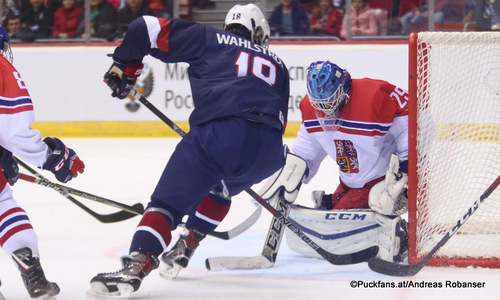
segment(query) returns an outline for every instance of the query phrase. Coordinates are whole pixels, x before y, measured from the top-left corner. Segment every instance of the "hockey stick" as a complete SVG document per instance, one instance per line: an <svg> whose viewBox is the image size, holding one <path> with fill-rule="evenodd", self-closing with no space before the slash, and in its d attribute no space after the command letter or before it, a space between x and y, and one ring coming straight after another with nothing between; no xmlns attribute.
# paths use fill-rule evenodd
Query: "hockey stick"
<svg viewBox="0 0 500 300"><path fill-rule="evenodd" d="M122 221L129 219L137 215L137 213L132 213L128 211L123 210L115 213L109 214L99 214L89 208L77 200L68 193L63 189L55 188L57 191L69 200L102 223L110 223ZM19 165L20 165L31 173L37 178L48 181L43 175L39 173L28 165L16 157L15 158ZM133 205L134 211L142 211L144 208L141 203ZM31 180L34 178L30 178L29 182L35 182Z"/></svg>
<svg viewBox="0 0 500 300"><path fill-rule="evenodd" d="M19 178L26 181L49 187L57 191L63 195L68 199L103 223L108 223L122 221L133 217L137 215L142 215L144 210L144 206L140 203L130 206L117 202L74 189L63 186L49 181L36 171L23 162L16 158L19 164L37 177L35 177L25 174L19 173ZM215 231L209 234L215 237L226 240L234 238L252 226L259 218L261 214L261 207L258 207L248 218L239 225L227 231ZM107 215L98 214L87 207L75 199L70 194L76 195L81 197L99 202L122 209L122 211Z"/></svg>
<svg viewBox="0 0 500 300"><path fill-rule="evenodd" d="M478 208L481 203L497 188L500 183L500 175L473 204L467 211L460 220L458 220L456 225L450 230L445 235L432 249L420 262L413 264L405 265L387 261L376 258L371 259L368 263L370 269L376 272L393 276L412 276L418 273L428 262L439 249L446 244L446 243L471 216Z"/></svg>
<svg viewBox="0 0 500 300"><path fill-rule="evenodd" d="M213 271L249 269L260 269L273 267L276 261L279 249L284 233L285 227L280 219L273 217L270 224L267 235L261 254L252 257L232 256L211 257L206 259L205 264L207 269ZM283 200L283 191L281 191L277 201L276 202L276 208L287 218L291 208L292 207Z"/></svg>
<svg viewBox="0 0 500 300"><path fill-rule="evenodd" d="M262 211L262 207L258 206L256 210L245 220L235 227L227 231L214 231L208 234L210 235L224 240L228 240L233 238L239 235L247 230L256 223L256 222L260 217Z"/></svg>
<svg viewBox="0 0 500 300"><path fill-rule="evenodd" d="M65 194L69 194L77 196L111 206L121 209L130 213L134 216L142 214L144 209L142 204L140 203L131 206L111 200L98 196L82 191L69 187L52 182L46 179L38 178L27 174L19 173L19 178L26 181L51 188Z"/></svg>
<svg viewBox="0 0 500 300"><path fill-rule="evenodd" d="M292 232L298 236L307 244L330 263L338 265L351 264L363 262L373 258L378 252L378 246L373 246L368 248L351 254L337 255L326 251L314 242L295 226L286 218L284 217L282 213L276 210L256 193L251 189L244 190L267 210L273 214L277 218L281 220ZM134 98L138 100L149 109L164 122L183 138L187 134L153 105L140 93L133 88L130 93Z"/></svg>
<svg viewBox="0 0 500 300"><path fill-rule="evenodd" d="M55 189L69 200L100 221L104 223L108 223L117 222L129 219L137 215L143 215L144 207L140 202L130 207L128 206L121 211L111 214L105 215L99 214L89 208L70 195L71 193L65 188L56 184L49 185L52 183L41 174L19 159L15 157L16 161L24 168L34 175L34 177L24 174L20 175L20 179L39 184ZM259 219L262 210L260 205L247 219L237 226L227 231L213 231L210 235L221 239L228 240L238 236L249 228ZM74 194L91 200L100 201L93 198L87 198L90 196L97 198L102 198L82 192L82 194ZM42 180L36 183L36 178L41 179ZM130 208L132 211L127 210ZM105 199L108 201L114 201ZM109 205L109 203L103 203Z"/></svg>

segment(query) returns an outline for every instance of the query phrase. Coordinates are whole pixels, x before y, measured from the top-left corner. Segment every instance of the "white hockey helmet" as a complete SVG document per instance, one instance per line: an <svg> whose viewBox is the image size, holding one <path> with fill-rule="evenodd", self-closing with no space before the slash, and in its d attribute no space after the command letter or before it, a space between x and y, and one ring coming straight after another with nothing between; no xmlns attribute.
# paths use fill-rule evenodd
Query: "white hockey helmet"
<svg viewBox="0 0 500 300"><path fill-rule="evenodd" d="M232 8L229 11L226 16L224 24L224 30L228 31L232 31L230 25L237 24L241 25L247 29L250 33L249 40L256 44L266 48L268 48L269 41L270 35L270 29L269 25L259 7L254 4L250 3L251 4L241 5L237 4ZM239 34L236 32L232 32L235 33Z"/></svg>

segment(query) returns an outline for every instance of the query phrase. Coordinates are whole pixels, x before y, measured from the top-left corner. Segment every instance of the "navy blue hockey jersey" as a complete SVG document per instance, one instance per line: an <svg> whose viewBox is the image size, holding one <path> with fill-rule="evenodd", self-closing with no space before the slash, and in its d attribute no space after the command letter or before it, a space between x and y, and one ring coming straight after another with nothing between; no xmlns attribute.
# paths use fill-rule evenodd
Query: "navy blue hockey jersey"
<svg viewBox="0 0 500 300"><path fill-rule="evenodd" d="M113 59L126 65L139 64L146 55L150 55L166 63L185 62L189 64L188 73L195 107L189 119L191 127L212 120L232 116L256 116L256 120L269 118L269 116L281 131L286 124L289 94L289 78L288 71L283 61L270 51L234 34L205 25L181 19L167 19L146 16L133 20L122 43L114 52Z"/></svg>

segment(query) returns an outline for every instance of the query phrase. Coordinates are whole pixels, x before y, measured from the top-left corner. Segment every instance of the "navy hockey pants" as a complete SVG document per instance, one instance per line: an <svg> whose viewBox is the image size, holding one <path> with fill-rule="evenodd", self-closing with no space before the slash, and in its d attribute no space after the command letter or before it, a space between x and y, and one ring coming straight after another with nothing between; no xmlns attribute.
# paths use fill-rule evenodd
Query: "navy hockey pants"
<svg viewBox="0 0 500 300"><path fill-rule="evenodd" d="M284 165L285 157L282 136L281 132L267 125L250 121L242 118L228 118L218 120L193 127L179 143L169 160L152 195L149 206L156 207L161 207L169 211L174 217L172 230L178 225L184 215L191 213L196 209L204 197L213 189L220 186L222 179L230 197L236 195L268 177Z"/></svg>

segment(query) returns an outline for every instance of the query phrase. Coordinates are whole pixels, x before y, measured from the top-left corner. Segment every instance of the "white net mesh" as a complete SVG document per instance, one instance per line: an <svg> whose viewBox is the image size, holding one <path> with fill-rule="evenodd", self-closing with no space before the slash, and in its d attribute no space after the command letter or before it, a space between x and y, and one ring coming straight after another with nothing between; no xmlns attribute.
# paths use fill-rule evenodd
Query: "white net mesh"
<svg viewBox="0 0 500 300"><path fill-rule="evenodd" d="M500 33L462 33L426 32L418 34L417 51L417 176L418 180L417 193L417 214L416 255L421 256L427 254L445 234L460 221L468 209L500 174ZM438 251L438 256L446 258L489 259L500 258L500 192L497 190L487 199L449 242Z"/></svg>

